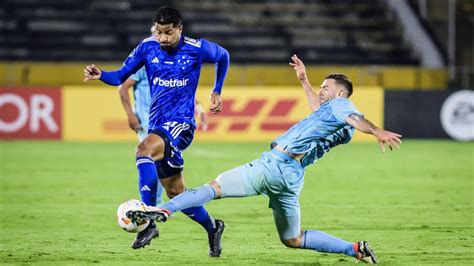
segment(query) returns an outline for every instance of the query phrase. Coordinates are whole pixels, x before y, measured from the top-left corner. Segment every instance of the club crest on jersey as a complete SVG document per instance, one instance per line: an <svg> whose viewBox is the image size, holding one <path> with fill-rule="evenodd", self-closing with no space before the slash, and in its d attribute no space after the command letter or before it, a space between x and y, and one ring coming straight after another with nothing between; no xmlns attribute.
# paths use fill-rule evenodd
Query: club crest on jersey
<svg viewBox="0 0 474 266"><path fill-rule="evenodd" d="M166 87L179 87L186 86L189 79L171 79L167 80L159 78L160 77L156 77L153 79L153 83L154 85L158 84L159 86Z"/></svg>

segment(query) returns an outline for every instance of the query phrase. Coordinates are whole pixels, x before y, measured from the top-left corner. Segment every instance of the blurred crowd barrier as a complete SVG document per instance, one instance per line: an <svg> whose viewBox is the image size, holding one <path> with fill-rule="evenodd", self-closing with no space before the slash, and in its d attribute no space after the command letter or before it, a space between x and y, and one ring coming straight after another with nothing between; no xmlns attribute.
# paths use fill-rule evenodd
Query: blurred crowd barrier
<svg viewBox="0 0 474 266"><path fill-rule="evenodd" d="M433 69L405 66L353 66L325 65L321 66L307 65L307 71L311 81L317 83L323 80L326 75L333 72L343 73L349 76L356 86L378 86L386 88L431 90L442 90L448 87L448 74L446 69ZM97 83L91 83L83 84L82 79L84 66L93 62L81 63L72 63L0 62L0 86L36 86L97 85ZM231 65L226 80L226 86L291 86L298 85L293 69L286 65ZM205 64L200 79L200 86L212 85L215 79L214 66ZM105 70L116 70L120 64L108 64L98 64L99 67Z"/></svg>
<svg viewBox="0 0 474 266"><path fill-rule="evenodd" d="M66 86L59 88L22 88L0 87L0 139L53 139L71 141L136 141L136 134L129 129L127 119L120 102L119 95L114 87L100 86ZM300 87L256 87L228 87L223 94L223 110L219 115L208 114L209 126L205 133L199 126L194 140L211 142L222 141L242 142L263 141L271 141L284 132L292 125L311 113L304 93ZM384 90L380 87L357 87L352 99L360 111L369 117L375 124L384 125ZM207 110L209 104L208 100L211 87L200 87L196 96ZM369 135L357 134L354 140L359 141L371 140Z"/></svg>

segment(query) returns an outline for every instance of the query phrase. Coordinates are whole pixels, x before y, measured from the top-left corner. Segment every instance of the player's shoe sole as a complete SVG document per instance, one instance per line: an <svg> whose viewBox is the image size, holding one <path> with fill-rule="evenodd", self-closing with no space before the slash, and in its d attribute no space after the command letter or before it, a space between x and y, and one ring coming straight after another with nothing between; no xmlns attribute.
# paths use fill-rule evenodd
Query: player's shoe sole
<svg viewBox="0 0 474 266"><path fill-rule="evenodd" d="M125 215L133 221L138 220L154 220L158 222L166 222L168 218L168 214L165 211L158 208L153 208L152 210L142 211L128 211ZM149 208L151 207L146 207Z"/></svg>
<svg viewBox="0 0 474 266"><path fill-rule="evenodd" d="M356 262L360 261L371 264L377 264L378 262L377 256L367 241L360 241L357 243L358 247L358 253L356 257Z"/></svg>
<svg viewBox="0 0 474 266"><path fill-rule="evenodd" d="M159 237L159 232L154 222L150 222L149 226L142 231L138 233L136 238L132 244L132 248L134 249L138 249L143 248L151 243L152 239L155 238Z"/></svg>
<svg viewBox="0 0 474 266"><path fill-rule="evenodd" d="M213 233L208 235L209 241L209 256L212 257L220 257L220 255L222 251L221 239L225 228L225 224L223 220L216 219L215 221L216 227L216 231Z"/></svg>

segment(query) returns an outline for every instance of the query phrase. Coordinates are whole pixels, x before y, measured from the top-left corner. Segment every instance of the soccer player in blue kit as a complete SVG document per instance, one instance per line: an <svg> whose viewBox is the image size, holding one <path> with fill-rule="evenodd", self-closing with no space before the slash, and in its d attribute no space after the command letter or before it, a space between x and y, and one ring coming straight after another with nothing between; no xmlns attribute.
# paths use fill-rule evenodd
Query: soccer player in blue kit
<svg viewBox="0 0 474 266"><path fill-rule="evenodd" d="M344 74L331 74L327 76L320 87L319 93L314 92L307 77L304 64L295 54L290 65L294 68L306 94L312 113L292 127L272 143L272 151L264 152L260 158L244 165L223 173L210 183L197 188L188 190L159 207L147 207L145 212L134 212L135 218L147 218L165 222L170 214L194 206L200 206L214 199L230 197L244 197L265 194L269 196L269 207L273 209L274 220L281 242L288 247L292 248L309 249L321 252L341 253L351 256L368 263L377 263L377 258L374 252L366 241L351 243L317 230L300 230L300 208L298 200L304 181L304 168L320 159L335 146L348 143L351 139L355 129L374 136L380 144L383 152L387 144L391 150L399 147L401 135L377 127L364 117L355 107L349 99L353 90L351 81Z"/></svg>
<svg viewBox="0 0 474 266"><path fill-rule="evenodd" d="M140 142L148 135L149 112L151 103L150 88L145 67L142 67L134 74L129 77L123 84L119 86L118 90L120 98L128 119L129 127L136 132ZM207 122L207 117L203 108L197 99L195 99L195 114L199 117L202 131L206 131L208 125ZM129 88L132 88L134 102L134 106L132 109L129 93ZM156 27L152 26L150 30L152 36L158 37L156 33ZM161 195L160 190L163 188L158 183L158 199ZM161 202L157 200L157 205L161 204Z"/></svg>
<svg viewBox="0 0 474 266"><path fill-rule="evenodd" d="M151 37L144 39L131 53L125 61L122 67L116 71L106 72L93 65L87 65L84 71L85 80L100 80L110 85L120 85L132 74L144 66L146 70L151 89L151 103L148 134L136 148L136 164L139 174L139 182L141 198L144 203L151 206L155 205L156 191L158 179L163 186L169 198L173 198L185 190L182 172L184 165L184 161L181 154L192 142L195 128L194 109L195 94L202 64L207 62L216 64L216 81L211 97L210 112L219 113L222 107L222 103L220 95L229 64L229 54L225 49L216 44L203 39L192 39L182 35L181 14L175 8L166 6L158 9L153 19L157 34L157 38ZM218 257L221 252L221 237L225 226L223 221L211 217L203 206L195 206L181 211L200 224L208 232L209 246L209 256ZM159 235L155 223L151 222L147 228L138 234L131 247L137 249L149 244L151 240Z"/></svg>
<svg viewBox="0 0 474 266"><path fill-rule="evenodd" d="M145 67L142 67L121 85L118 90L122 104L127 115L129 126L132 130L136 132L139 140L142 141L148 134L149 113L151 101L150 92L150 88L146 74ZM199 117L201 128L204 132L207 128L207 117L201 104L195 98L195 114ZM162 193L163 189L162 185L158 181L156 195L156 205L160 205L162 202ZM128 93L130 88L133 88L134 108L131 107L130 98ZM139 190L147 190L147 187L139 187Z"/></svg>

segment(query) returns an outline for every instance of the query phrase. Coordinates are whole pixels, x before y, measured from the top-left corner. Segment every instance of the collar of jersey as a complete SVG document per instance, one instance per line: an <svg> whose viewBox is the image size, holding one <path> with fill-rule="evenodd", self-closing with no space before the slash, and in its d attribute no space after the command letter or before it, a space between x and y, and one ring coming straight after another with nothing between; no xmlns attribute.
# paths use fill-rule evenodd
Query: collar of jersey
<svg viewBox="0 0 474 266"><path fill-rule="evenodd" d="M168 52L169 54L173 54L177 52L184 44L184 36L182 33L181 36L177 46L176 47L169 50L170 51L164 50L162 50Z"/></svg>

